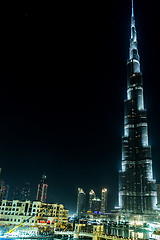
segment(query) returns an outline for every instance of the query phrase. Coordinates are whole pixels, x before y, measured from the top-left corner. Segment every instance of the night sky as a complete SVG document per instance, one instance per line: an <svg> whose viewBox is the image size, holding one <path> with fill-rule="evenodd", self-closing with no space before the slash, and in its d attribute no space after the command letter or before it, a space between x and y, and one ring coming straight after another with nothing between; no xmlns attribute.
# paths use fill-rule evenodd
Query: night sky
<svg viewBox="0 0 160 240"><path fill-rule="evenodd" d="M100 198L101 187L109 188L108 198L110 210L117 204L118 172L121 168L121 137L123 133L123 102L126 97L126 62L128 58L130 27L131 0L112 0L100 5L73 3L57 4L53 6L46 5L36 6L26 5L12 8L12 6L1 9L0 36L1 41L0 48L0 164L2 168L1 178L10 186L9 198L12 199L12 194L16 186L22 187L25 182L31 182L31 199L35 200L37 187L43 173L47 174L48 190L48 202L54 202L63 203L72 213L76 210L77 188L82 187L87 195L92 188ZM145 106L148 111L149 135L149 142L152 147L154 176L160 183L160 159L160 113L159 84L160 78L159 74L160 52L160 22L158 1L135 0L135 13L142 73L143 73L144 85Z"/></svg>

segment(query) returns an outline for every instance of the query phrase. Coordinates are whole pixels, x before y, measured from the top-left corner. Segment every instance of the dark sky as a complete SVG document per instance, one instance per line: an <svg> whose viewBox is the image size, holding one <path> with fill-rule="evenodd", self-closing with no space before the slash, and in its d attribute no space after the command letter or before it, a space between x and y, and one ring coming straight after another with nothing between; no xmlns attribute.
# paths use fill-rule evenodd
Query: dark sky
<svg viewBox="0 0 160 240"><path fill-rule="evenodd" d="M0 165L2 169L2 177L10 186L10 198L12 198L12 193L16 186L22 186L26 181L30 182L32 189L32 199L35 199L37 187L42 174L46 172L48 184L48 202L55 202L62 203L73 212L76 208L77 188L82 187L88 193L91 188L100 196L101 187L107 187L109 191L109 208L113 208L117 203L118 172L121 164L121 137L123 133L123 102L126 96L126 63L128 56L131 4L131 0L112 0L100 5L76 3L57 4L53 6L46 5L36 6L27 5L23 6L9 6L1 9L0 36L1 41L0 48ZM159 86L160 25L158 1L135 0L135 12L142 72L143 71L145 104L148 111L149 133L149 142L152 147L154 177L160 182L159 169L160 143L159 139L160 133L160 111Z"/></svg>

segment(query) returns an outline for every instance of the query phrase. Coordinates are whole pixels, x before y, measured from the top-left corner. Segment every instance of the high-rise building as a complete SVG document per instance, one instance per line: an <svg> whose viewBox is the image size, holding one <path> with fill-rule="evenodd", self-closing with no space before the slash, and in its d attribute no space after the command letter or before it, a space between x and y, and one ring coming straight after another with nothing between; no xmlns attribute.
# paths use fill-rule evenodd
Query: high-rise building
<svg viewBox="0 0 160 240"><path fill-rule="evenodd" d="M12 199L15 200L21 200L21 189L17 186L14 191L13 194L13 195Z"/></svg>
<svg viewBox="0 0 160 240"><path fill-rule="evenodd" d="M97 214L101 211L101 199L97 197L96 197L92 199L92 210L91 208L92 213Z"/></svg>
<svg viewBox="0 0 160 240"><path fill-rule="evenodd" d="M42 178L40 181L40 184L38 184L37 194L36 199L37 201L41 201L41 202L45 203L47 198L47 190L48 186L46 182L46 175L44 174L43 173Z"/></svg>
<svg viewBox="0 0 160 240"><path fill-rule="evenodd" d="M78 192L77 203L77 215L79 216L83 216L85 214L86 210L86 197L85 193L82 188L78 188Z"/></svg>
<svg viewBox="0 0 160 240"><path fill-rule="evenodd" d="M108 192L106 188L103 188L101 194L101 212L103 213L107 213L107 196Z"/></svg>
<svg viewBox="0 0 160 240"><path fill-rule="evenodd" d="M0 201L5 200L9 199L8 198L9 190L9 185L8 185L3 181L5 180L0 179ZM0 168L0 173L1 175L2 168Z"/></svg>
<svg viewBox="0 0 160 240"><path fill-rule="evenodd" d="M30 185L27 181L27 184L26 182L23 188L22 187L21 196L21 201L27 201L31 199L29 199L30 197Z"/></svg>
<svg viewBox="0 0 160 240"><path fill-rule="evenodd" d="M93 202L92 201L95 197L96 199L96 195L94 191L92 189L89 193L89 211L92 211L93 207L92 208Z"/></svg>
<svg viewBox="0 0 160 240"><path fill-rule="evenodd" d="M148 143L148 135L147 112L144 107L143 90L143 85L142 74L140 68L140 58L138 52L137 34L136 30L134 12L133 4L133 0L132 1L131 30L131 34L129 52L129 59L127 62L127 98L124 102L124 135L122 138L122 169L119 174L119 204L121 208L124 213L145 214L153 213L153 212L156 207L157 200L156 181L153 179L152 162L151 148Z"/></svg>

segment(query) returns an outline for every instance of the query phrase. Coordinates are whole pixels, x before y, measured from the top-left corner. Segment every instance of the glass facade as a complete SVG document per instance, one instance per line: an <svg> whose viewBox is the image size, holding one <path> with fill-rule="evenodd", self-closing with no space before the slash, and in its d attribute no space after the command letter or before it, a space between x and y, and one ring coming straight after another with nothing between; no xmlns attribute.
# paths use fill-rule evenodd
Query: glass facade
<svg viewBox="0 0 160 240"><path fill-rule="evenodd" d="M127 213L135 213L139 214L144 213L152 213L155 208L156 208L157 200L156 181L153 179L152 162L151 148L148 143L148 134L147 113L144 107L143 90L143 83L142 74L140 70L140 58L138 52L137 33L136 33L134 13L133 6L133 0L132 3L131 30L130 48L129 51L129 59L127 63L127 100L124 101L124 135L122 138L122 169L119 174L119 204L122 210Z"/></svg>

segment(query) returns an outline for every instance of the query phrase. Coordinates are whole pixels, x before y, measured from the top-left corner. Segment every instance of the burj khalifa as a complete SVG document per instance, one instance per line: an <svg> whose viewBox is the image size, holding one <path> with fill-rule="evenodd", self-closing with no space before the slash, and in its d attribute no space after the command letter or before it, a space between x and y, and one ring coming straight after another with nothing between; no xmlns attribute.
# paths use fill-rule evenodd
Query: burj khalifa
<svg viewBox="0 0 160 240"><path fill-rule="evenodd" d="M148 133L147 112L144 106L143 86L143 82L141 70L140 65L140 57L138 51L137 33L136 30L134 12L133 0L132 1L131 30L130 44L129 51L129 59L127 62L127 98L124 102L124 135L122 138L122 168L119 174L119 205L123 213L144 214L149 214L153 213L156 208L157 200L156 182L153 178L152 161L151 147L148 143Z"/></svg>

